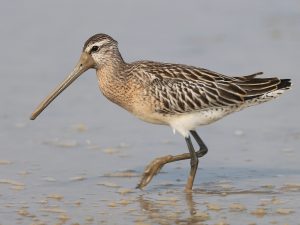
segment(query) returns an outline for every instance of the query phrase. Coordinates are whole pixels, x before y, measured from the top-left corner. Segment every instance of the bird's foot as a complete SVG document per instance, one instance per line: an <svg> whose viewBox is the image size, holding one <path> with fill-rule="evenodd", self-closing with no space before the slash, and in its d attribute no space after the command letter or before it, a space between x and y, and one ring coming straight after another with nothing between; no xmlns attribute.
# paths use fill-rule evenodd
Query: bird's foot
<svg viewBox="0 0 300 225"><path fill-rule="evenodd" d="M141 179L136 188L142 189L144 187L149 183L152 179L161 169L166 163L170 162L170 160L174 157L170 155L168 155L166 156L160 157L155 159L146 167L144 171Z"/></svg>

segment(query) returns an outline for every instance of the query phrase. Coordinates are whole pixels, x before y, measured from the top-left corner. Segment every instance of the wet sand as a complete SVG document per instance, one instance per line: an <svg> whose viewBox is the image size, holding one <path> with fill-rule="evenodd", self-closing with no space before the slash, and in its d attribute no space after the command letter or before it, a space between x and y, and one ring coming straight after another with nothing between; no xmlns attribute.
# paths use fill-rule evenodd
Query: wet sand
<svg viewBox="0 0 300 225"><path fill-rule="evenodd" d="M130 224L142 225L151 224L210 224L214 225L265 224L300 224L300 169L299 90L300 26L299 2L295 1L253 1L248 3L232 0L225 3L217 1L184 3L180 1L166 2L153 1L148 3L115 1L90 1L88 5L74 1L43 3L37 1L20 4L6 2L0 10L1 28L1 62L0 71L2 79L0 91L1 122L0 143L0 225L13 224ZM208 154L200 160L194 192L188 194L183 192L189 168L189 161L167 164L144 190L135 189L145 166L154 158L170 154L179 154L187 151L184 139L177 134L173 135L170 128L147 124L140 121L106 100L99 92L94 71L89 71L67 90L35 121L29 121L29 115L36 106L71 70L77 61L84 41L91 35L98 32L108 33L118 40L121 53L126 61L145 59L194 65L230 75L249 74L260 71L283 78L292 78L294 88L275 101L244 110L209 126L197 129L209 148Z"/></svg>

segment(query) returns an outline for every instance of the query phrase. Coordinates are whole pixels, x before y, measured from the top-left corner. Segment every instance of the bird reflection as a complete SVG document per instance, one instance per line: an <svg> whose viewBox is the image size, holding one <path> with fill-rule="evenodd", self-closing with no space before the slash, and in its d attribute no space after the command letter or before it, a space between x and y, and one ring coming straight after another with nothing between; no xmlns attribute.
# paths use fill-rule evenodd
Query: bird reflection
<svg viewBox="0 0 300 225"><path fill-rule="evenodd" d="M196 224L200 224L204 221L208 219L203 217L203 215L199 216L197 213L196 203L193 198L193 192L189 192L187 193L181 193L181 196L184 195L182 199L185 199L185 204L181 206L181 202L179 199L169 198L165 198L155 199L147 197L144 195L139 196L138 200L142 213L154 224ZM189 212L188 214L185 212Z"/></svg>

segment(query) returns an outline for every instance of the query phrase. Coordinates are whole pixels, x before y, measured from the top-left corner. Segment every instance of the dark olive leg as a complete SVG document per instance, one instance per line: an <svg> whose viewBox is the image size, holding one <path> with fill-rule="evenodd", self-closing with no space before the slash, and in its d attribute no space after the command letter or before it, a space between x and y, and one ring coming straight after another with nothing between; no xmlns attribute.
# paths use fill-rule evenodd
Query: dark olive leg
<svg viewBox="0 0 300 225"><path fill-rule="evenodd" d="M171 155L155 158L145 169L141 179L137 186L137 188L141 188L141 189L147 185L152 179L161 169L165 164L173 162L183 160L189 159L193 158L191 157L194 153L191 155L191 153L184 153L182 154L173 156ZM206 146L202 140L196 132L197 131L191 130L190 132L199 146L199 150L195 153L198 158L204 156L207 152L208 150ZM189 187L186 186L186 190L191 190L193 183L194 178L190 181L193 176L191 178L189 174L189 178L187 184L189 183ZM191 145L192 147L191 141L189 136L189 141L187 141L187 143L189 142L188 146ZM193 170L193 173L196 174L196 170ZM192 159L191 162L192 164Z"/></svg>
<svg viewBox="0 0 300 225"><path fill-rule="evenodd" d="M201 138L200 137L195 130L191 130L190 132L199 146L199 150L196 153L198 158L203 157L206 153L207 155L208 149L207 147Z"/></svg>
<svg viewBox="0 0 300 225"><path fill-rule="evenodd" d="M193 146L192 143L190 136L189 136L185 138L190 154L191 159L190 160L190 167L191 165L189 176L186 185L185 190L188 191L192 190L193 185L194 181L198 166L198 158Z"/></svg>
<svg viewBox="0 0 300 225"><path fill-rule="evenodd" d="M147 185L152 179L161 169L165 164L173 162L178 161L189 159L191 158L190 153L182 153L184 154L174 155L176 156L168 155L161 157L155 158L152 162L148 164L143 173L142 177L140 181L136 187L141 189Z"/></svg>

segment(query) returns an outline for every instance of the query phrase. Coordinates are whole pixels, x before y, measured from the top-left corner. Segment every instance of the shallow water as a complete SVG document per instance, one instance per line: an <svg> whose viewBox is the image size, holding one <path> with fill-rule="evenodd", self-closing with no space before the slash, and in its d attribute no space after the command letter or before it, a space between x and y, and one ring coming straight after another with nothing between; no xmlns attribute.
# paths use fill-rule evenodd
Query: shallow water
<svg viewBox="0 0 300 225"><path fill-rule="evenodd" d="M191 1L187 4L180 1L152 1L147 3L138 1L91 1L87 4L77 1L55 1L47 2L33 1L21 3L6 2L1 5L0 13L1 25L1 61L0 71L2 79L0 91L1 100L0 165L0 224L231 224L299 224L300 161L299 146L300 141L299 118L299 90L300 26L299 1L259 1L243 2L231 0L223 3L218 1ZM37 105L71 70L78 59L84 41L91 35L98 32L108 33L118 40L121 53L127 61L146 59L195 65L227 74L249 74L260 71L284 78L292 78L294 88L273 102L244 110L207 127L200 128L199 132L209 147L209 152L200 162L193 194L187 194L183 191L189 168L189 161L174 163L166 166L143 191L134 189L144 168L153 158L169 154L179 154L187 151L183 138L178 135L173 135L168 127L150 125L140 121L106 100L99 92L93 70L89 71L67 90L35 121L29 121L29 115Z"/></svg>

